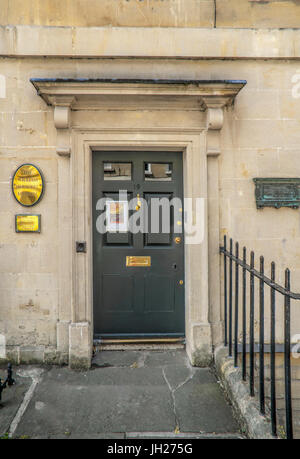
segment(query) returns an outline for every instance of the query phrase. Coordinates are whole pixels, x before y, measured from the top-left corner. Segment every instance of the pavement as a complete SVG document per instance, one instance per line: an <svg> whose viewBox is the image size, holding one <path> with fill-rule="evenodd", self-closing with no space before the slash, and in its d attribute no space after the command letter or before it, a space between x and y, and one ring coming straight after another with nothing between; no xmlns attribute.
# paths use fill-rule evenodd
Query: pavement
<svg viewBox="0 0 300 459"><path fill-rule="evenodd" d="M92 368L88 371L75 371L65 367L21 366L13 368L16 385L3 391L0 409L0 436L15 438L102 438L108 439L185 438L242 438L230 407L211 368L196 368L191 366L184 350L146 351L107 351L98 352L94 357ZM5 378L4 366L0 370L0 377Z"/></svg>

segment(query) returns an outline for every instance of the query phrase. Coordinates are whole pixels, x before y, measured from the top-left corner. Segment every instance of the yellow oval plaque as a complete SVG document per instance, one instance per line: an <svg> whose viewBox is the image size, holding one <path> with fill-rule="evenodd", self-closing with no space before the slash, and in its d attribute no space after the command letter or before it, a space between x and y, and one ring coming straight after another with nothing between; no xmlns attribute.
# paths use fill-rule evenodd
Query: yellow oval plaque
<svg viewBox="0 0 300 459"><path fill-rule="evenodd" d="M24 164L17 169L14 175L12 183L13 193L17 201L22 205L28 207L32 206L38 203L42 196L44 187L43 178L40 172L37 167L31 164Z"/></svg>

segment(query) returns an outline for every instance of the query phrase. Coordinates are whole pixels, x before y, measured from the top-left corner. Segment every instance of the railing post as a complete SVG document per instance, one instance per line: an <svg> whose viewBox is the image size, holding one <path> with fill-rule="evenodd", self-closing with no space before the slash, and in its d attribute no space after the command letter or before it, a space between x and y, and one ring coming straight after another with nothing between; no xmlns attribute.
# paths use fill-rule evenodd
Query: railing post
<svg viewBox="0 0 300 459"><path fill-rule="evenodd" d="M254 397L254 276L253 272L250 272L250 373L249 377L250 387L250 395ZM252 250L251 254L250 267L252 271L254 268L254 253Z"/></svg>
<svg viewBox="0 0 300 459"><path fill-rule="evenodd" d="M224 236L224 284L224 344L226 347L228 343L227 336L228 331L227 328L227 256L225 252L226 252L227 246L227 239L225 234Z"/></svg>
<svg viewBox="0 0 300 459"><path fill-rule="evenodd" d="M290 298L286 293L285 297L284 312L284 343L285 379L285 395L286 417L286 433L287 439L292 439L293 437L292 407L291 392L291 375L290 352ZM286 268L285 275L285 287L287 292L290 292L290 270Z"/></svg>
<svg viewBox="0 0 300 459"><path fill-rule="evenodd" d="M239 292L239 266L237 261L236 260L235 267L235 322L234 349L234 366L237 367L238 365L238 314ZM238 261L239 255L239 244L240 243L236 242L236 258Z"/></svg>
<svg viewBox="0 0 300 459"><path fill-rule="evenodd" d="M261 414L265 414L265 398L264 375L264 280L260 278L260 292L259 309L260 313L259 315L260 319L259 328L259 332L260 336L259 341L259 363L260 361L259 370L259 382L260 404L260 410ZM260 273L263 277L264 273L264 258L262 255L260 258Z"/></svg>
<svg viewBox="0 0 300 459"><path fill-rule="evenodd" d="M271 379L271 413L272 431L272 435L275 436L277 435L277 431L276 408L276 395L275 376L276 378L275 371L275 291L272 287L270 291L271 299L270 297L271 305L271 328L270 332L271 336L271 358L270 365ZM271 281L275 283L275 264L273 261L271 264Z"/></svg>
<svg viewBox="0 0 300 459"><path fill-rule="evenodd" d="M242 351L242 372L244 382L246 379L246 269L245 265L247 260L246 247L244 247L243 250L243 288L242 293L243 309L242 326L243 330L242 332L243 336L242 338L243 342Z"/></svg>
<svg viewBox="0 0 300 459"><path fill-rule="evenodd" d="M233 242L231 237L230 242L230 252L229 271L229 356L232 356L232 293L233 295L232 288L232 268Z"/></svg>
<svg viewBox="0 0 300 459"><path fill-rule="evenodd" d="M271 262L271 275L269 279L265 274L264 267L264 256L260 257L260 270L255 269L255 255L253 250L250 254L250 265L247 264L247 249L243 246L243 260L239 259L239 243L235 242L235 254L233 254L233 242L231 238L229 250L227 252L227 239L224 235L224 247L219 249L224 255L224 313L225 335L224 343L228 348L229 357L234 351L234 366L238 367L239 323L239 268L242 267L242 372L243 381L246 381L247 375L247 283L247 271L250 275L249 291L250 301L249 324L249 388L251 397L255 395L255 340L256 336L255 323L255 279L259 279L259 335L258 339L259 351L259 393L260 413L264 416L266 410L265 391L265 285L270 286L270 391L272 435L277 437L276 364L276 292L284 296L284 369L285 391L286 435L288 439L293 439L293 422L291 384L291 314L290 309L291 299L300 300L300 293L292 292L290 286L290 269L285 269L285 287L275 282L276 272L275 262ZM233 263L235 263L235 284L233 293ZM229 275L228 270L227 258L229 258ZM235 302L233 307L233 294Z"/></svg>

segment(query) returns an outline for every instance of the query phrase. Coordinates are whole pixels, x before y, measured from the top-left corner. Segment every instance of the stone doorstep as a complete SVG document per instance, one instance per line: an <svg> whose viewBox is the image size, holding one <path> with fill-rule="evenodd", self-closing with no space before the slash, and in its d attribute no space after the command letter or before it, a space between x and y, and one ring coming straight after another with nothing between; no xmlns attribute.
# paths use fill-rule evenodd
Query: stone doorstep
<svg viewBox="0 0 300 459"><path fill-rule="evenodd" d="M143 343L137 344L133 343L129 344L97 344L96 342L95 347L96 351L123 351L127 350L129 351L136 350L134 351L145 350L168 350L185 349L185 345L178 343L170 343L166 344L162 343L160 344L156 343L154 344L148 343Z"/></svg>

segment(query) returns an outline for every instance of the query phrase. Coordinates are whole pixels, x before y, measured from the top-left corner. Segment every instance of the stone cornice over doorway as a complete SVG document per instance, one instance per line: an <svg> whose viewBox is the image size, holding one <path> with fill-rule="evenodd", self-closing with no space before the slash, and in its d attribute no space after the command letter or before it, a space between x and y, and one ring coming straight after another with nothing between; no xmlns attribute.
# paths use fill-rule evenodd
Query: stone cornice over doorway
<svg viewBox="0 0 300 459"><path fill-rule="evenodd" d="M196 80L130 79L80 79L58 78L32 78L31 81L41 98L49 105L54 106L54 123L57 130L57 153L62 156L70 156L71 152L70 137L70 129L72 125L71 110L145 110L182 110L207 111L207 130L212 133L208 138L208 155L219 155L219 141L216 131L220 132L223 125L223 108L232 105L235 98L239 92L246 84L246 80Z"/></svg>
<svg viewBox="0 0 300 459"><path fill-rule="evenodd" d="M154 97L159 97L165 100L166 104L178 103L178 99L188 107L190 103L195 108L206 110L209 100L214 99L214 106L219 108L233 104L234 99L238 93L246 84L246 80L174 80L146 79L83 79L53 78L49 79L32 78L31 81L38 93L48 105L63 105L66 98L75 98L72 102L72 108L79 109L87 106L88 101L92 99L94 104L99 104L102 108L105 100L108 96L123 96L124 97L129 96L132 98L142 96L145 100L149 100Z"/></svg>

